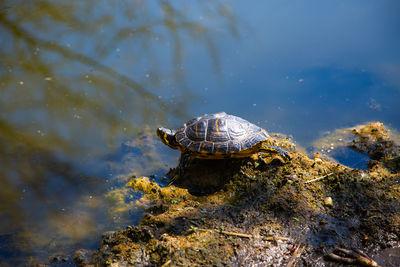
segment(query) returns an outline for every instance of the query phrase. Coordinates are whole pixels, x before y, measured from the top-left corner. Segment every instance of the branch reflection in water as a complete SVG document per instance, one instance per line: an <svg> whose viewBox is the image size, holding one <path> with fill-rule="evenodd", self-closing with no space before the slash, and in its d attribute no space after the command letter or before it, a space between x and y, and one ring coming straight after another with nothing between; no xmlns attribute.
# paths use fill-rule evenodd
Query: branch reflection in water
<svg viewBox="0 0 400 267"><path fill-rule="evenodd" d="M95 245L101 232L109 228L113 220L107 217L105 192L114 182L106 183L106 179L112 170L106 159L129 137L137 135L139 131L172 120L181 120L186 117L194 93L183 89L187 74L185 70L185 51L189 40L204 48L209 56L210 65L217 74L219 70L219 49L215 40L221 34L237 38L239 34L236 18L227 6L218 1L198 1L189 5L178 6L166 1L108 1L100 4L96 1L54 1L46 0L30 2L18 1L2 1L0 5L0 94L0 219L0 261L15 264L25 262L28 256L36 256L43 260L51 254L62 251L69 252L79 246L89 247ZM145 175L164 167L150 165L151 160L157 159L157 151L151 150L152 156L140 160L139 172ZM132 153L132 157L140 157L140 153ZM134 223L136 219L131 217L129 223Z"/></svg>

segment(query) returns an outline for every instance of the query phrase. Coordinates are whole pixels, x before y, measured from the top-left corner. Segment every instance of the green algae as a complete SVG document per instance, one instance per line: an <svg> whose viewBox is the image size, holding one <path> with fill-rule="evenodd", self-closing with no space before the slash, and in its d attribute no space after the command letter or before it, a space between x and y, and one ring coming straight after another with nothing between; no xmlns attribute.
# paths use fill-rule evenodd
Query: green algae
<svg viewBox="0 0 400 267"><path fill-rule="evenodd" d="M94 253L93 261L97 264L121 266L126 265L185 266L189 265L200 266L211 265L215 266L265 264L278 266L290 262L297 248L301 247L306 252L299 256L298 265L322 264L324 254L336 246L361 248L373 255L378 255L381 247L398 247L400 236L400 177L398 169L389 168L384 159L399 157L396 143L392 142L382 152L382 161L374 160L366 171L350 168L330 160L317 152L312 159L298 151L291 151L291 161L285 161L278 156L260 153L253 158L220 162L192 160L182 177L176 177L177 169L171 170L169 174L175 179L174 185L163 187L146 177L132 178L126 185L142 194L135 204L143 207L146 212L138 226L131 226L124 230L113 233L103 241L101 248ZM352 142L381 142L387 139L356 138L361 133L364 137L377 127L369 125L360 128ZM205 192L208 188L217 184L220 188ZM376 145L363 145L368 148ZM329 206L325 203L329 197ZM206 173L202 168L208 167Z"/></svg>

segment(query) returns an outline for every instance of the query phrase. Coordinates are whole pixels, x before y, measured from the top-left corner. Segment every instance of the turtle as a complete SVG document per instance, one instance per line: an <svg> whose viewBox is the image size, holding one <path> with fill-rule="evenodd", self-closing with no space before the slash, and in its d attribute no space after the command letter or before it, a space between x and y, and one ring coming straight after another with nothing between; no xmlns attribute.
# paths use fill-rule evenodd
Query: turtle
<svg viewBox="0 0 400 267"><path fill-rule="evenodd" d="M163 143L173 149L177 149L182 152L180 159L180 166L182 169L184 157L188 156L193 158L210 159L247 158L259 152L271 152L278 153L286 160L290 159L289 153L280 147L272 145L271 138L267 131L239 117L222 112L212 114L207 114L191 119L184 124L178 130L173 130L160 127L156 130L157 135Z"/></svg>

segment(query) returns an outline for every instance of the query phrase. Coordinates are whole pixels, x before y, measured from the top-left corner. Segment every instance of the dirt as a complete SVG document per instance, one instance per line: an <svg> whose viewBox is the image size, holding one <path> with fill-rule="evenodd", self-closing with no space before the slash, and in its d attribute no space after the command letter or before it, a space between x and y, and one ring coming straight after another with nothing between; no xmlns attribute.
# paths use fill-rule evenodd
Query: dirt
<svg viewBox="0 0 400 267"><path fill-rule="evenodd" d="M139 225L128 227L124 230L104 234L99 250L92 252L78 250L75 255L75 262L80 266L264 266L338 266L328 254L350 259L337 248L350 249L356 248L364 253L362 257L383 266L399 266L400 228L400 148L391 138L389 133L381 123L374 123L369 125L356 127L351 131L353 138L346 145L369 155L371 159L366 170L355 169L340 164L321 154L317 153L310 157L296 150L290 152L291 160L284 160L278 155L260 153L249 159L215 160L205 160L191 159L183 172L173 168L168 174L173 185L163 187L148 177L131 178L127 186L143 194L134 205L145 208L145 214ZM289 148L293 147L289 139L279 139L280 145ZM354 260L353 264L364 264Z"/></svg>

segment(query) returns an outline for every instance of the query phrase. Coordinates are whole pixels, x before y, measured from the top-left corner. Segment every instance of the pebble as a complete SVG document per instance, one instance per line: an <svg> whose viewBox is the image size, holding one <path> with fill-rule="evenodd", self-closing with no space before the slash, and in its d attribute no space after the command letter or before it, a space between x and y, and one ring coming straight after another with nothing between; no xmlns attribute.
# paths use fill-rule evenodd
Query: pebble
<svg viewBox="0 0 400 267"><path fill-rule="evenodd" d="M333 206L333 201L331 197L326 197L324 200L324 205L327 207L332 208Z"/></svg>

